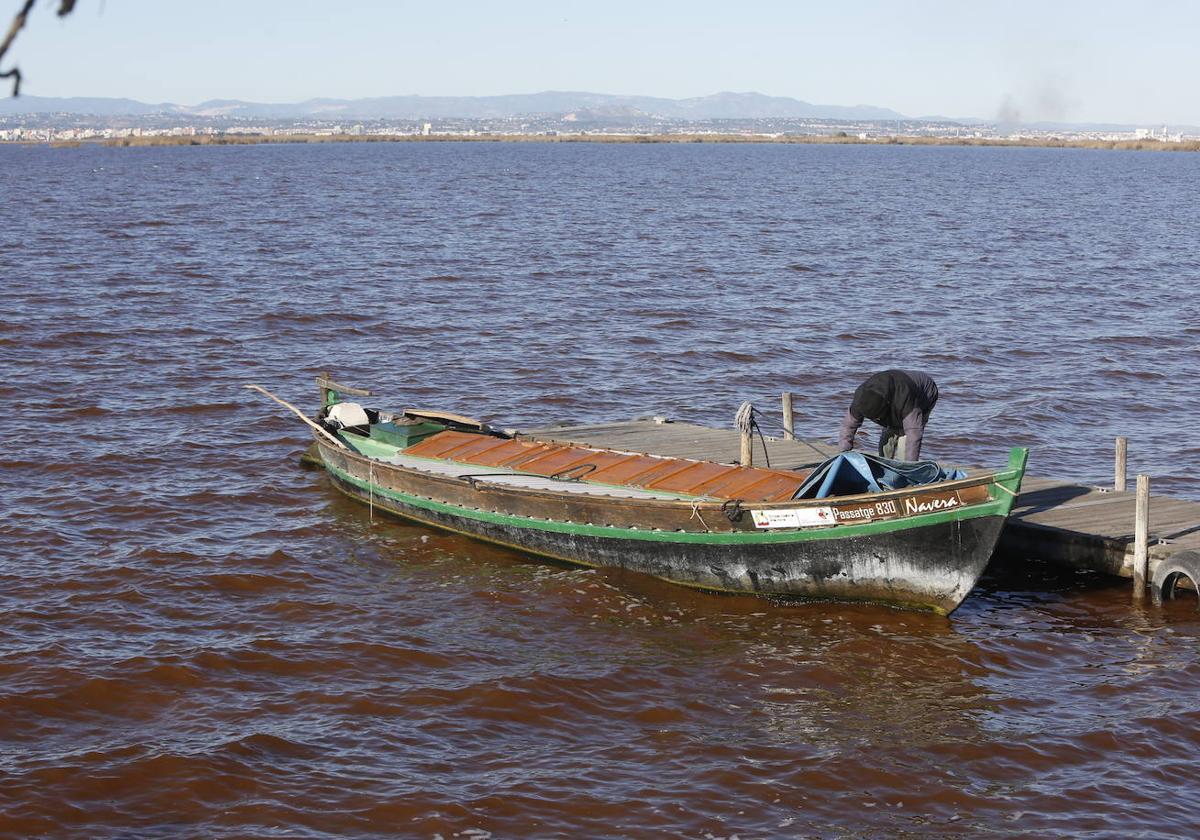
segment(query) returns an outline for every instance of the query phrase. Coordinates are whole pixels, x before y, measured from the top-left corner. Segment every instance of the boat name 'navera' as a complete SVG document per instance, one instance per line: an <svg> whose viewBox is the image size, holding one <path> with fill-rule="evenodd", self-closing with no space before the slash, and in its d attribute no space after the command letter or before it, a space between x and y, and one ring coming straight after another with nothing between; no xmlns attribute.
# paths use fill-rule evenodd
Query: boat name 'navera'
<svg viewBox="0 0 1200 840"><path fill-rule="evenodd" d="M947 510L960 506L960 500L956 494L942 496L918 498L910 497L904 499L905 514L909 515Z"/></svg>

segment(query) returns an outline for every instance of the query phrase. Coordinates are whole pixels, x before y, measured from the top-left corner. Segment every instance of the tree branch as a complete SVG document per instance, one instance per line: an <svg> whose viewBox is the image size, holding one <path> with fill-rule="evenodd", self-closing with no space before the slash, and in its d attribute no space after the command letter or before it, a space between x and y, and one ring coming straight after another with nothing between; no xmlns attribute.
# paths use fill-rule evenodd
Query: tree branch
<svg viewBox="0 0 1200 840"><path fill-rule="evenodd" d="M25 25L29 13L37 0L24 0L24 4L14 18L4 39L0 44L0 61L2 61L6 53L19 32ZM19 96L22 75L18 67L15 66L8 71L0 72L0 78L14 78L12 95L14 98ZM72 12L78 0L61 0L57 13L59 17L64 17Z"/></svg>

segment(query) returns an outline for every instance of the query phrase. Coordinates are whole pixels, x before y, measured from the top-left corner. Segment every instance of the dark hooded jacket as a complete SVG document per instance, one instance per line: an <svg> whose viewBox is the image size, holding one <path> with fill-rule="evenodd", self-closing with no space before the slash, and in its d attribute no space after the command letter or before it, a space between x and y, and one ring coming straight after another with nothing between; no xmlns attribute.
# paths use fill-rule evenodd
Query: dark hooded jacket
<svg viewBox="0 0 1200 840"><path fill-rule="evenodd" d="M854 437L864 420L869 419L895 434L906 436L906 460L915 460L919 458L925 425L938 399L938 388L933 379L924 373L892 369L873 374L856 389L850 407L842 421L839 445L842 452L851 449Z"/></svg>

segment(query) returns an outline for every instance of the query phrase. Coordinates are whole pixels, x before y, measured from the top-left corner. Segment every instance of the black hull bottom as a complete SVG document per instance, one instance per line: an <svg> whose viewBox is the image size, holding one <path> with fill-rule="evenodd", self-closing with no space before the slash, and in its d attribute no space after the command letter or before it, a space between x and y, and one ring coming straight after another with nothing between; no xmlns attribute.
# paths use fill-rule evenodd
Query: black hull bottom
<svg viewBox="0 0 1200 840"><path fill-rule="evenodd" d="M746 545L689 543L596 536L521 528L412 506L376 495L372 501L375 508L429 525L542 556L584 566L624 568L677 583L716 591L800 598L865 601L949 613L962 601L985 569L1004 523L1003 516L987 516L849 538ZM366 503L368 492L331 475L340 490Z"/></svg>

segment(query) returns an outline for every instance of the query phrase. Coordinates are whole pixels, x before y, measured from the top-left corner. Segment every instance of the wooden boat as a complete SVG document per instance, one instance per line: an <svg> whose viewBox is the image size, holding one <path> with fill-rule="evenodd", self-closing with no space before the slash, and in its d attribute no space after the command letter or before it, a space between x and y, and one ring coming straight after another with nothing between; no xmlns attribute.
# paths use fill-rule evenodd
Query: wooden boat
<svg viewBox="0 0 1200 840"><path fill-rule="evenodd" d="M305 417L316 437L308 456L326 469L337 489L373 507L432 526L549 558L592 567L622 567L701 589L769 596L868 601L949 614L966 597L985 568L1020 488L1028 450L1014 447L1004 470L975 472L963 478L895 490L818 499L793 499L806 473L600 449L497 432L480 423L452 414L410 410L393 415L362 408L345 398L369 393L318 378L323 403L317 421ZM359 413L360 424L337 428L344 407Z"/></svg>

